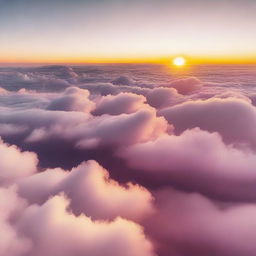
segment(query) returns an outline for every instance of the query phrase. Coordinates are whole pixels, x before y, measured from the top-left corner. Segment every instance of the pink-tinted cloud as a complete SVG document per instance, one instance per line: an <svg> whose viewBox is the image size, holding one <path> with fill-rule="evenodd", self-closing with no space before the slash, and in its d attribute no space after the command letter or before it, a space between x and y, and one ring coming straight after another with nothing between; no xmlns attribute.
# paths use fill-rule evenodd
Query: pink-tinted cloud
<svg viewBox="0 0 256 256"><path fill-rule="evenodd" d="M202 83L198 78L194 77L187 77L189 78L178 79L174 81L167 85L164 86L174 88L178 91L178 93L185 95L193 93L202 88Z"/></svg>
<svg viewBox="0 0 256 256"><path fill-rule="evenodd" d="M36 154L29 152L21 152L17 147L13 145L11 146L7 144L5 144L1 139L0 141L0 171L1 169L0 178L0 184L9 184L19 178L28 176L36 172L36 169L38 161Z"/></svg>
<svg viewBox="0 0 256 256"><path fill-rule="evenodd" d="M18 197L14 187L10 188L0 188L0 230L1 234L0 245L0 255L20 256L24 256L29 251L31 247L31 243L29 239L22 235L17 231L16 224L17 219L18 219L27 205L24 200Z"/></svg>
<svg viewBox="0 0 256 256"><path fill-rule="evenodd" d="M113 180L110 179L108 172L104 169L95 161L91 161L83 163L69 172L59 169L48 170L36 174L24 179L19 182L19 193L31 203L43 203L49 198L62 192L66 194L71 201L70 208L77 214L83 213L95 219L113 219L119 216L133 220L140 220L152 212L152 197L148 191L142 187L136 185L128 184L122 186Z"/></svg>
<svg viewBox="0 0 256 256"><path fill-rule="evenodd" d="M99 115L106 114L115 115L119 115L124 113L129 114L138 111L146 100L144 96L131 93L120 93L120 94L113 96L114 95L103 96L98 103L96 108L94 112L94 114Z"/></svg>
<svg viewBox="0 0 256 256"><path fill-rule="evenodd" d="M90 94L88 90L77 88L79 87L69 87L64 91L62 95L59 96L51 101L48 107L49 110L72 111L90 112L90 111L94 109L95 105L89 98Z"/></svg>
<svg viewBox="0 0 256 256"><path fill-rule="evenodd" d="M0 87L0 95L6 95L8 92L6 89Z"/></svg>
<svg viewBox="0 0 256 256"><path fill-rule="evenodd" d="M176 73L159 65L94 65L77 67L54 66L18 68L0 68L0 85L5 89L0 89L0 134L5 142L0 142L0 255L17 256L101 256L105 255L140 256L190 256L207 255L230 256L254 256L256 252L255 241L255 184L256 148L255 135L256 114L254 104L254 82L242 83L252 79L254 72L247 76L246 71L236 72L242 68L237 66L234 70L211 67L217 76L208 76L209 68L181 69ZM190 77L196 74L201 78Z"/></svg>
<svg viewBox="0 0 256 256"><path fill-rule="evenodd" d="M243 199L254 199L256 190L254 184L256 177L255 169L256 161L255 154L248 152L244 152L231 146L226 146L217 133L210 133L197 129L186 131L178 136L161 136L157 140L131 146L121 151L120 155L127 160L130 167L138 169L154 181L154 183L175 185L179 185L185 188L198 191L222 198Z"/></svg>
<svg viewBox="0 0 256 256"><path fill-rule="evenodd" d="M85 255L110 256L116 255L131 256L154 256L152 245L146 238L141 227L135 223L119 218L111 222L94 222L89 217L82 215L77 217L67 210L69 204L68 200L61 196L55 196L41 206L33 205L28 207L25 211L19 222L19 232L23 233L26 237L30 238L32 242L32 249L25 255L30 256L45 256L43 255L56 256Z"/></svg>
<svg viewBox="0 0 256 256"><path fill-rule="evenodd" d="M156 116L156 110L147 107L131 114L123 114L116 116L105 115L98 117L93 117L82 114L68 114L68 112L63 112L41 111L31 112L30 118L32 123L32 115L38 115L36 112L42 113L40 119L35 117L33 124L37 126L32 131L26 139L27 142L35 142L50 139L63 138L61 139L72 141L80 148L87 148L96 147L99 145L125 145L147 140L155 137L166 130L168 126L164 118ZM18 122L14 119L12 119L13 122Z"/></svg>
<svg viewBox="0 0 256 256"><path fill-rule="evenodd" d="M46 170L42 172L34 173L37 163L37 159L34 153L26 152L20 152L17 147L1 143L1 147L6 160L10 164L10 157L15 157L14 161L19 165L3 165L4 159L0 159L1 166L0 170L10 170L12 177L8 181L10 185L16 186L20 192L18 197L15 187L5 188L0 188L0 226L4 236L0 243L0 255L23 256L47 255L51 256L66 255L103 255L154 256L154 248L143 232L143 228L134 222L128 220L140 221L153 213L152 198L151 194L141 186L129 184L122 186L115 181L109 178L107 171L94 161L84 163L68 172L61 169ZM55 196L61 193L67 196ZM99 219L102 221L95 221L91 219Z"/></svg>
<svg viewBox="0 0 256 256"><path fill-rule="evenodd" d="M211 200L197 193L186 193L171 189L167 189L155 193L156 201L156 206L158 210L154 216L149 219L146 225L147 232L149 232L159 249L160 255L167 256L171 254L179 256L188 255L195 256L202 255L237 256L244 255L253 256L256 252L256 248L254 240L256 221L255 216L256 212L256 208L255 204L242 204L222 203Z"/></svg>
<svg viewBox="0 0 256 256"><path fill-rule="evenodd" d="M132 79L126 76L121 76L117 78L112 81L113 84L116 85L126 85L130 86L134 84L136 82L132 80L134 79Z"/></svg>
<svg viewBox="0 0 256 256"><path fill-rule="evenodd" d="M158 109L158 108L162 108L174 105L181 100L182 96L182 95L179 94L176 89L172 88L157 87L149 91L146 95L147 101L149 105Z"/></svg>
<svg viewBox="0 0 256 256"><path fill-rule="evenodd" d="M200 100L196 101L191 101L165 109L160 112L167 120L175 126L175 131L178 133L190 128L199 127L204 130L212 132L219 132L225 141L229 143L238 143L246 144L254 148L256 145L256 134L254 128L256 124L256 108L247 101L235 98L220 99L215 98L203 101Z"/></svg>

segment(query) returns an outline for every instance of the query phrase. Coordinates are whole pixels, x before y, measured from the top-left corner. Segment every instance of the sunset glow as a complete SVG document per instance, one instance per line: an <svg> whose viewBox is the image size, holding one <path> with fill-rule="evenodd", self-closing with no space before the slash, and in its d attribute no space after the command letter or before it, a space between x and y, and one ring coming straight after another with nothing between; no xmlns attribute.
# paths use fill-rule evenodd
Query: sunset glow
<svg viewBox="0 0 256 256"><path fill-rule="evenodd" d="M256 0L0 0L0 238L0 256L214 256L256 256L256 128Z"/></svg>
<svg viewBox="0 0 256 256"><path fill-rule="evenodd" d="M30 62L43 63L132 63L161 63L180 53L191 57L190 63L242 63L256 63L256 37L254 25L256 21L255 15L256 9L255 1L248 0L242 1L236 0L229 4L230 0L221 1L197 0L184 0L180 1L174 0L147 1L143 0L129 1L94 1L90 0L82 1L78 0L72 1L65 0L41 1L24 0L20 1L8 1L2 0L0 8L1 39L0 44L0 63Z"/></svg>

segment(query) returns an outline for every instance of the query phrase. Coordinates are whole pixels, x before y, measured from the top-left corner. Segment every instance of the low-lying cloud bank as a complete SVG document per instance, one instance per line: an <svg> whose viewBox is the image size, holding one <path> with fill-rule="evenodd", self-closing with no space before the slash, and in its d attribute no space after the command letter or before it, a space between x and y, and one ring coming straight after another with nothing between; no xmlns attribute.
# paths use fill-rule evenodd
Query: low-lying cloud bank
<svg viewBox="0 0 256 256"><path fill-rule="evenodd" d="M216 255L221 256L254 256L256 252L255 242L256 156L255 126L256 114L253 91L245 93L227 84L217 85L192 76L172 79L162 73L162 80L150 67L136 66L130 73L119 67L81 67L48 66L32 68L0 68L0 146L0 225L1 229L0 256L68 256L72 255L95 256L158 256Z"/></svg>

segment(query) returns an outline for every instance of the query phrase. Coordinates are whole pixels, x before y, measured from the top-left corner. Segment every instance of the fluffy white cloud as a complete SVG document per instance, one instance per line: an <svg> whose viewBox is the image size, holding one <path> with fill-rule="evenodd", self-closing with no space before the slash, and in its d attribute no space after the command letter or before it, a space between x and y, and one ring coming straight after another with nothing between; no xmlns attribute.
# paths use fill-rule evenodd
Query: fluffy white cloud
<svg viewBox="0 0 256 256"><path fill-rule="evenodd" d="M133 220L140 220L152 212L152 203L153 199L150 193L145 189L137 185L127 184L123 187L110 178L108 172L104 169L95 161L88 161L71 170L70 172L59 169L48 170L36 174L21 180L19 183L19 193L31 203L42 203L52 196L62 192L66 194L71 201L70 208L77 214L83 213L95 219L113 219L119 216Z"/></svg>
<svg viewBox="0 0 256 256"><path fill-rule="evenodd" d="M255 238L255 195L256 137L255 130L256 118L252 72L249 77L245 68L239 73L240 67L224 70L212 66L219 76L208 76L208 69L197 69L200 79L191 76L193 70L181 69L177 73L160 65L93 65L81 67L53 66L17 68L0 67L0 135L6 143L0 141L0 256L68 256L72 255L95 256L112 255L133 256L182 256L187 255L252 256L256 255Z"/></svg>
<svg viewBox="0 0 256 256"><path fill-rule="evenodd" d="M119 115L123 113L129 114L138 111L142 106L143 108L143 104L146 100L144 96L131 93L121 93L117 95L111 95L103 96L98 103L96 108L94 112L94 114L99 115L106 114L115 115Z"/></svg>
<svg viewBox="0 0 256 256"><path fill-rule="evenodd" d="M88 90L77 88L79 87L69 87L59 96L51 101L48 107L49 110L71 111L74 111L89 112L94 109L95 105L89 98L90 94Z"/></svg>
<svg viewBox="0 0 256 256"><path fill-rule="evenodd" d="M0 255L21 256L25 255L31 248L31 244L30 240L18 233L16 225L15 224L17 220L26 206L26 204L24 200L18 197L14 187L10 188L0 188L0 230L1 234L0 245Z"/></svg>
<svg viewBox="0 0 256 256"><path fill-rule="evenodd" d="M17 147L13 145L11 146L7 144L5 144L1 139L0 141L0 184L4 185L9 184L22 177L28 176L36 172L37 165L38 161L36 154L29 152L21 152Z"/></svg>
<svg viewBox="0 0 256 256"><path fill-rule="evenodd" d="M225 145L217 133L210 133L197 129L186 131L179 136L171 135L172 136L165 135L153 141L130 146L130 147L121 151L120 155L128 161L129 166L139 170L154 180L154 183L175 185L179 185L185 188L200 191L206 194L210 194L222 198L243 199L252 200L255 196L256 190L254 184L256 177L255 169L256 161L255 154L234 148L235 147Z"/></svg>
<svg viewBox="0 0 256 256"><path fill-rule="evenodd" d="M134 222L125 219L141 221L154 212L152 204L153 199L150 193L141 186L129 184L121 185L110 178L107 171L94 161L83 163L69 172L61 169L50 169L35 173L36 169L37 159L34 153L20 151L16 146L12 146L2 143L1 147L0 170L2 176L8 170L8 183L16 186L21 197L17 195L15 187L5 188L0 188L0 225L3 238L0 242L0 255L20 256L67 255L125 255L129 256L140 255L154 255L153 247L143 232L143 228ZM66 194L65 198L57 194ZM23 198L28 199L28 204Z"/></svg>
<svg viewBox="0 0 256 256"><path fill-rule="evenodd" d="M187 77L189 78L178 79L173 81L169 84L163 86L175 88L178 92L179 93L185 95L193 93L202 88L202 83L198 78L194 77Z"/></svg>
<svg viewBox="0 0 256 256"><path fill-rule="evenodd" d="M245 203L236 204L219 202L213 201L197 193L186 193L171 189L159 191L155 194L156 199L156 203L158 210L154 216L149 219L146 225L148 231L159 248L160 255L167 256L171 253L178 256L189 255L193 256L202 255L237 256L244 255L253 256L256 252L256 247L254 242L256 222L255 216L256 212L256 205Z"/></svg>
<svg viewBox="0 0 256 256"><path fill-rule="evenodd" d="M147 101L150 106L157 108L162 108L174 105L182 99L182 95L179 94L176 89L172 88L157 87L149 91L146 95Z"/></svg>
<svg viewBox="0 0 256 256"><path fill-rule="evenodd" d="M45 256L43 255L56 256L85 255L111 256L113 255L134 256L154 256L152 245L146 238L141 227L135 223L119 218L111 222L95 222L83 215L77 217L67 210L69 201L62 196L55 196L41 206L33 205L28 207L19 221L19 231L32 240L32 249L25 255L30 256Z"/></svg>
<svg viewBox="0 0 256 256"><path fill-rule="evenodd" d="M175 131L178 133L190 128L199 127L204 130L212 132L219 132L225 141L229 143L238 143L246 144L254 148L256 145L256 133L254 128L256 124L256 108L247 101L236 98L230 98L222 99L214 98L203 101L201 100L195 101L191 101L165 109L160 112L167 120L175 126Z"/></svg>

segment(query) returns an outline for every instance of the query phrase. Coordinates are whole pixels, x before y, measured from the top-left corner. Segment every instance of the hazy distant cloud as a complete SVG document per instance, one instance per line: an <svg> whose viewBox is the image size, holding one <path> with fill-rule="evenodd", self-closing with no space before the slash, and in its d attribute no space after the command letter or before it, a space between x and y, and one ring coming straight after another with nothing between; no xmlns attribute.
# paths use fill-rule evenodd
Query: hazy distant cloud
<svg viewBox="0 0 256 256"><path fill-rule="evenodd" d="M5 69L4 71L0 70L0 85L6 89L16 90L25 87L28 89L35 89L41 91L59 91L64 89L76 83L77 81L77 73L73 72L72 68L64 66L49 66L49 67L14 69Z"/></svg>
<svg viewBox="0 0 256 256"><path fill-rule="evenodd" d="M135 83L131 78L125 76L121 76L117 78L112 81L113 84L116 85L129 85L127 86L132 85Z"/></svg>
<svg viewBox="0 0 256 256"><path fill-rule="evenodd" d="M81 87L88 90L93 94L97 94L106 96L110 94L115 95L123 92L134 93L139 95L143 95L145 96L150 90L149 88L141 87L136 85L132 86L124 85L115 85L111 83L92 83L94 84L90 84L82 85Z"/></svg>
<svg viewBox="0 0 256 256"><path fill-rule="evenodd" d="M33 90L29 90L24 88L22 88L17 91L9 91L5 90L5 93L1 94L0 92L0 107L8 107L14 109L22 109L41 108L45 108L49 105L50 101L56 97L58 96L54 93L40 93L40 94Z"/></svg>
<svg viewBox="0 0 256 256"><path fill-rule="evenodd" d="M175 88L178 92L179 93L184 95L188 94L193 93L198 90L202 87L202 82L198 79L194 77L190 77L186 78L180 79L174 81L167 85L164 86L169 87Z"/></svg>
<svg viewBox="0 0 256 256"><path fill-rule="evenodd" d="M150 106L157 108L162 108L166 107L171 106L178 103L181 99L182 97L183 96L179 94L176 89L172 88L169 88L160 87L150 90L146 95L147 101Z"/></svg>
<svg viewBox="0 0 256 256"><path fill-rule="evenodd" d="M4 137L12 137L20 135L25 133L28 129L29 128L25 125L21 125L7 124L0 124L0 134Z"/></svg>
<svg viewBox="0 0 256 256"><path fill-rule="evenodd" d="M93 109L95 104L89 98L90 93L87 90L78 88L79 87L70 87L65 90L63 94L51 101L48 107L49 110L55 110L70 111L74 111L89 112Z"/></svg>

